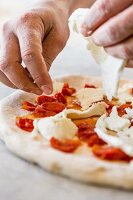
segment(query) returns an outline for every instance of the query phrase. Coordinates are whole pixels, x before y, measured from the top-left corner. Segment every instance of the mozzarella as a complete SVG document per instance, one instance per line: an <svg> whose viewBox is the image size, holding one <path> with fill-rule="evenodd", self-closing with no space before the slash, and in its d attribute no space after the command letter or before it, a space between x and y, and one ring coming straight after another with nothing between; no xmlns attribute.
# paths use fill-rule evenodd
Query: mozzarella
<svg viewBox="0 0 133 200"><path fill-rule="evenodd" d="M130 124L131 124L129 120L122 117L119 117L117 112L117 108L115 107L113 107L112 111L110 115L110 116L105 119L105 127L110 130L118 132L119 131L123 131L127 129L128 127L129 129Z"/></svg>
<svg viewBox="0 0 133 200"><path fill-rule="evenodd" d="M133 119L133 109L127 108L125 109L127 114L123 117L127 116L125 117L129 118Z"/></svg>
<svg viewBox="0 0 133 200"><path fill-rule="evenodd" d="M60 140L65 139L72 139L76 134L78 130L77 126L70 120L72 119L61 117L50 117L46 118L43 118L39 120L36 124L36 128L41 135L47 140L49 140L53 137Z"/></svg>
<svg viewBox="0 0 133 200"><path fill-rule="evenodd" d="M113 97L117 97L117 95L119 84L120 77L124 67L125 67L125 61L121 59L116 58L109 55L108 55L107 59L101 64L101 70L102 76L103 88L105 92L108 99L111 100L112 100Z"/></svg>
<svg viewBox="0 0 133 200"><path fill-rule="evenodd" d="M95 130L100 138L106 142L110 145L114 147L120 148L120 149L128 155L131 156L133 156L133 138L132 140L130 136L128 139L128 136L126 140L124 136L123 138L123 133L124 135L125 131L123 132L118 132L120 133L113 136L109 134L108 134L107 130L105 130L101 128L97 127ZM129 135L129 132L131 136L133 133L133 129L131 126L131 128L126 130L126 132L128 132Z"/></svg>
<svg viewBox="0 0 133 200"><path fill-rule="evenodd" d="M107 117L105 114L101 116L98 120L96 124L96 128L95 130L101 139L102 139L110 145L119 148L128 155L131 156L133 156L133 127L130 127L131 123L130 123L129 119L124 118L124 115L123 117L119 117L117 112L116 107L113 107L110 117ZM110 130L114 132L112 132L108 131Z"/></svg>
<svg viewBox="0 0 133 200"><path fill-rule="evenodd" d="M83 88L79 90L75 95L77 97L81 104L82 108L82 110L87 110L92 104L96 102L104 100L103 99L103 90L100 88L94 89L96 88Z"/></svg>
<svg viewBox="0 0 133 200"><path fill-rule="evenodd" d="M113 99L111 98L117 96L117 91L118 89L120 76L122 71L126 64L126 62L122 59L116 58L111 56L106 53L103 47L100 47L95 44L92 40L91 37L84 37L85 40L87 40L87 49L90 50L91 53L97 63L100 64L101 68L102 77L103 83L103 88L109 100ZM81 9L72 16L74 17L71 18L73 22L73 30L78 33L80 33L80 30L81 24L86 13L87 11L88 13L89 9Z"/></svg>
<svg viewBox="0 0 133 200"><path fill-rule="evenodd" d="M71 109L66 110L66 114L68 118L75 119L82 119L94 116L99 116L103 115L106 111L106 107L107 105L103 102L97 102L99 103L95 103L91 105L88 109L83 111Z"/></svg>
<svg viewBox="0 0 133 200"><path fill-rule="evenodd" d="M133 96L131 92L132 92L133 84L126 84L118 90L118 95L119 103L123 104L124 103L129 102L133 102Z"/></svg>

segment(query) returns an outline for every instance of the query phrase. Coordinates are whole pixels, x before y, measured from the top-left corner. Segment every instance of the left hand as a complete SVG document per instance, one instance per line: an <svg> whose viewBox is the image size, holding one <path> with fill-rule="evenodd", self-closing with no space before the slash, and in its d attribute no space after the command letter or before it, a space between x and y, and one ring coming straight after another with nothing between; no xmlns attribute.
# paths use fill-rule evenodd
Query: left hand
<svg viewBox="0 0 133 200"><path fill-rule="evenodd" d="M81 31L83 35L87 37L87 36L91 35L93 40L97 45L102 46L105 48L106 52L113 56L127 60L128 60L128 67L133 67L133 0L98 0L100 1L96 1L94 5L93 5L88 13L85 17L84 22L83 22Z"/></svg>
<svg viewBox="0 0 133 200"><path fill-rule="evenodd" d="M0 52L0 81L8 86L13 88L17 88L22 90L40 95L41 95L43 91L46 95L51 94L53 88L52 85L52 81L48 71L50 68L53 61L56 57L62 50L66 44L69 36L69 30L68 23L69 13L67 8L63 4L59 3L61 1L49 0L38 0L37 6L33 4L31 8L27 9L21 14L13 18L8 21L3 25L2 38L2 42ZM22 65L22 60L26 67L25 69Z"/></svg>

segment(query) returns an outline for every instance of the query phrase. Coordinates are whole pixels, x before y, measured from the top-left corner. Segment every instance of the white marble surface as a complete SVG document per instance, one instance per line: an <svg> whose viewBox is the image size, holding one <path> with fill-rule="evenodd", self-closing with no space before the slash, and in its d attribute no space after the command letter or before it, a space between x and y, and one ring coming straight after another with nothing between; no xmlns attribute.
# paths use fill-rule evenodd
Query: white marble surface
<svg viewBox="0 0 133 200"><path fill-rule="evenodd" d="M95 200L129 200L133 199L133 193L131 192L117 189L113 189L102 187L92 186L79 183L73 181L62 177L51 174L43 170L39 167L31 164L19 158L7 150L4 144L0 141L0 200L40 200L44 199L49 200ZM95 75L99 75L99 68L96 64L91 56L86 51L84 42L80 38L75 35L73 35L69 41L66 48L64 50L55 61L51 70L52 77L67 74L73 74ZM0 84L0 99L1 99L14 91ZM125 70L124 76L131 78L133 77L133 70Z"/></svg>

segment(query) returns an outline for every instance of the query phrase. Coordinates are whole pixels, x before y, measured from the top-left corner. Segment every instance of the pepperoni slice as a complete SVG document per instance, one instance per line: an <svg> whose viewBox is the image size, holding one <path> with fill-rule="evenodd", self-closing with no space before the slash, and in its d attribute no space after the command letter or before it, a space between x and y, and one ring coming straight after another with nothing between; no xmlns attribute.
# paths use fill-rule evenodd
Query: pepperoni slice
<svg viewBox="0 0 133 200"><path fill-rule="evenodd" d="M101 146L107 144L100 138L99 137L97 134L93 134L95 135L91 135L89 139L88 138L87 143L89 147L93 147L95 145L100 145Z"/></svg>
<svg viewBox="0 0 133 200"><path fill-rule="evenodd" d="M133 95L133 87L131 90L131 95Z"/></svg>
<svg viewBox="0 0 133 200"><path fill-rule="evenodd" d="M57 113L61 112L62 111L65 109L65 105L63 103L55 102L46 102L48 103L44 103L41 105L43 109Z"/></svg>
<svg viewBox="0 0 133 200"><path fill-rule="evenodd" d="M106 109L108 117L109 116L110 116L111 111L112 113L112 109L114 105L114 104L106 98L104 98L104 101L107 105Z"/></svg>
<svg viewBox="0 0 133 200"><path fill-rule="evenodd" d="M54 96L50 96L42 95L40 97L39 95L36 99L36 103L40 105L44 103L51 102L56 102L56 98Z"/></svg>
<svg viewBox="0 0 133 200"><path fill-rule="evenodd" d="M121 117L125 114L127 114L125 109L128 108L132 108L132 106L130 102L128 103L120 105L122 106L117 107L117 111L119 116Z"/></svg>
<svg viewBox="0 0 133 200"><path fill-rule="evenodd" d="M131 126L133 126L133 121L131 121Z"/></svg>
<svg viewBox="0 0 133 200"><path fill-rule="evenodd" d="M88 83L87 82L84 86L84 88L95 88L96 90L96 86Z"/></svg>
<svg viewBox="0 0 133 200"><path fill-rule="evenodd" d="M70 96L74 93L75 93L76 90L73 88L63 88L62 90L62 94L66 96Z"/></svg>
<svg viewBox="0 0 133 200"><path fill-rule="evenodd" d="M102 145L107 144L101 139L100 139L96 132L95 133L94 128L91 127L87 124L83 124L85 123L81 124L77 127L79 128L78 131L77 135L80 140L86 142L87 142L87 143L89 147L93 147L95 145Z"/></svg>
<svg viewBox="0 0 133 200"><path fill-rule="evenodd" d="M65 96L70 96L76 92L76 89L71 87L69 87L68 83L64 83L64 85L62 89L62 94Z"/></svg>
<svg viewBox="0 0 133 200"><path fill-rule="evenodd" d="M68 83L64 83L64 87L63 85L64 88L69 88L69 84Z"/></svg>
<svg viewBox="0 0 133 200"><path fill-rule="evenodd" d="M43 108L42 105L38 105L36 108L34 113L33 113L36 118L48 117L56 115L56 113L52 111L49 111Z"/></svg>
<svg viewBox="0 0 133 200"><path fill-rule="evenodd" d="M16 125L20 128L26 131L31 132L32 132L34 128L33 124L33 120L31 119L29 119L18 117L16 119Z"/></svg>
<svg viewBox="0 0 133 200"><path fill-rule="evenodd" d="M55 94L55 99L56 97L57 101L62 103L65 104L67 103L66 99L62 93L59 93Z"/></svg>
<svg viewBox="0 0 133 200"><path fill-rule="evenodd" d="M50 141L51 146L56 149L67 153L72 153L74 151L80 146L81 142L78 140L67 140L61 141L53 137L52 137Z"/></svg>
<svg viewBox="0 0 133 200"><path fill-rule="evenodd" d="M34 111L36 107L37 106L27 101L23 101L22 104L22 109L29 111Z"/></svg>
<svg viewBox="0 0 133 200"><path fill-rule="evenodd" d="M91 127L87 124L85 123L80 123L78 126L79 131L83 131Z"/></svg>
<svg viewBox="0 0 133 200"><path fill-rule="evenodd" d="M81 141L85 141L85 142L89 140L92 135L96 135L95 134L94 128L91 127L87 124L80 124L78 127L78 131L77 135L78 137Z"/></svg>
<svg viewBox="0 0 133 200"><path fill-rule="evenodd" d="M96 145L92 147L92 150L95 156L99 157L100 159L112 161L123 161L130 162L133 158L127 155L122 151L118 148L105 146Z"/></svg>

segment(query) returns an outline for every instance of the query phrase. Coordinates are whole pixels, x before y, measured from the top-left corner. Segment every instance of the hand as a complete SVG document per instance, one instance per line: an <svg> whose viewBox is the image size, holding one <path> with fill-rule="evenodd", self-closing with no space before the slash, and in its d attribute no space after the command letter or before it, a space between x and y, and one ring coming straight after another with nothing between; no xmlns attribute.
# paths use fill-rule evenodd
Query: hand
<svg viewBox="0 0 133 200"><path fill-rule="evenodd" d="M5 23L3 27L2 42L0 56L0 81L10 87L14 88L18 88L28 92L31 92L37 94L42 94L42 91L49 95L52 91L52 81L48 72L53 61L59 53L64 47L69 36L68 19L69 16L67 11L62 7L53 1L48 1L44 1L43 7L42 4L24 13L18 17L9 21ZM25 69L22 65L22 60L26 67Z"/></svg>
<svg viewBox="0 0 133 200"><path fill-rule="evenodd" d="M103 46L107 52L113 56L124 59L129 61L128 65L129 67L133 67L133 0L97 0L90 10L86 16L82 25L82 27L81 31L84 36L87 36L92 35L92 38L95 43L100 46Z"/></svg>

